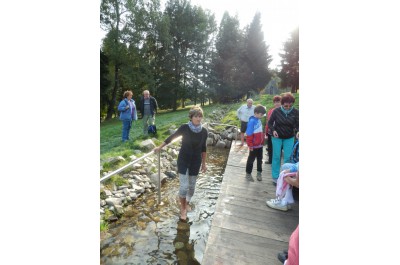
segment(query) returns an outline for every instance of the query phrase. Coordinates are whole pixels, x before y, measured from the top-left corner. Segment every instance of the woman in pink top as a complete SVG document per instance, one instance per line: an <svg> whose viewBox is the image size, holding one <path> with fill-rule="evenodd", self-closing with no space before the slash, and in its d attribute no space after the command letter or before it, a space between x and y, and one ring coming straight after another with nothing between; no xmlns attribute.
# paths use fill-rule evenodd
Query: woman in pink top
<svg viewBox="0 0 400 265"><path fill-rule="evenodd" d="M281 105L281 96L275 96L274 95L273 100L274 107L268 110L267 115L267 117L265 129L265 138L267 141L267 148L266 150L268 154L268 161L264 162L267 164L271 164L272 162L272 143L271 138L272 140L272 134L271 130L268 129L268 120L269 120L272 113L275 109L280 107Z"/></svg>

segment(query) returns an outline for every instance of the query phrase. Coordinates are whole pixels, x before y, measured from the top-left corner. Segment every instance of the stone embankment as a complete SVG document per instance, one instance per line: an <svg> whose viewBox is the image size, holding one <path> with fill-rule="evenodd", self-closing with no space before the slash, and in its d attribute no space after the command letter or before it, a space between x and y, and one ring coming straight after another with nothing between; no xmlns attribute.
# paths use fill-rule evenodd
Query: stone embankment
<svg viewBox="0 0 400 265"><path fill-rule="evenodd" d="M100 198L100 210L101 220L113 221L118 219L118 217L124 213L124 206L132 202L141 195L146 192L151 192L158 187L158 162L156 154L139 161L118 175L125 179L126 184L118 186L114 183L108 185L101 183ZM180 148L180 141L167 147L161 153L160 169L161 183L165 182L167 178L174 178L178 175L176 169L177 163L177 159ZM226 128L221 131L218 131L210 125L204 124L209 131L207 141L208 146L215 146L218 148L230 148L233 140L238 139L239 132L237 128L231 127ZM141 149L150 151L156 146L150 138L141 143ZM112 165L126 159L120 156L119 157L109 158L106 162ZM133 155L128 158L132 161L137 160L137 156ZM172 134L177 128L171 127L168 132ZM104 176L110 173L103 171L101 166L101 175ZM140 154L141 150L134 150L134 154Z"/></svg>

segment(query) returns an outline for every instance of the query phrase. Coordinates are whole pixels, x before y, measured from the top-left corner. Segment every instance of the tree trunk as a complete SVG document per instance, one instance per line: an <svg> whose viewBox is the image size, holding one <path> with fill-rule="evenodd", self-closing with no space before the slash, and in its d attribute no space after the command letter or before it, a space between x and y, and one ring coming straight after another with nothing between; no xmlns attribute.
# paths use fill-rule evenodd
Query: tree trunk
<svg viewBox="0 0 400 265"><path fill-rule="evenodd" d="M112 117L114 113L114 109L116 100L116 96L118 88L118 67L119 66L115 65L114 72L114 85L112 93L112 97L110 101L109 102L108 110L107 113L106 120L110 120Z"/></svg>

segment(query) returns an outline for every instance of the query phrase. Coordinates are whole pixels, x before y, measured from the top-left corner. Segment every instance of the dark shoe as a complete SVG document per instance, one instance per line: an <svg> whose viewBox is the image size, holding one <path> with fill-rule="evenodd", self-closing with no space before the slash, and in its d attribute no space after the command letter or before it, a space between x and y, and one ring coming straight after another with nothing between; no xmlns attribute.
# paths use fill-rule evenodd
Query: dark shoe
<svg viewBox="0 0 400 265"><path fill-rule="evenodd" d="M261 171L260 173L258 170L257 175L256 177L258 181L262 181L262 176Z"/></svg>
<svg viewBox="0 0 400 265"><path fill-rule="evenodd" d="M278 260L282 262L283 265L288 256L286 255L288 254L282 253L278 253Z"/></svg>
<svg viewBox="0 0 400 265"><path fill-rule="evenodd" d="M246 179L249 181L254 182L254 180L251 174L246 173Z"/></svg>

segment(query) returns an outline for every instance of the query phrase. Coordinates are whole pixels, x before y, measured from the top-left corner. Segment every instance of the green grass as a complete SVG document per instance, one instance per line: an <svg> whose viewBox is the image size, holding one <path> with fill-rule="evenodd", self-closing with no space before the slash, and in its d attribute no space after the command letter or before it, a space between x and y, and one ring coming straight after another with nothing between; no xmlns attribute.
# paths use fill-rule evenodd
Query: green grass
<svg viewBox="0 0 400 265"><path fill-rule="evenodd" d="M101 220L100 223L100 231L103 232L107 232L109 228L108 226L108 222L103 220Z"/></svg>
<svg viewBox="0 0 400 265"><path fill-rule="evenodd" d="M109 171L114 170L129 162L129 158L135 149L141 150L140 149L139 143L146 139L142 134L142 120L135 121L130 132L130 138L131 140L124 143L121 143L122 123L117 117L111 120L102 122L100 126L100 161L103 166L103 171ZM158 144L162 143L169 135L168 130L173 125L177 128L181 125L188 122L188 111L191 106L187 106L183 109L180 109L174 112L170 111L160 111L156 116L157 134L155 143ZM215 122L212 114L213 110L220 111L224 108L226 113L220 123L236 125L240 127L240 123L236 116L236 112L239 107L245 103L245 101L237 103L224 105L222 104L217 104L207 105L203 107L205 120L211 122ZM270 95L258 95L253 97L254 105L261 104L266 107L267 110L273 107L272 98L274 97ZM118 163L117 165L110 165L107 163L103 164L106 158L120 156L124 157L127 161ZM294 94L296 100L294 105L297 109L299 106L299 94ZM262 119L263 123L265 127L265 119ZM134 154L139 157L143 154ZM142 150L144 154L147 151Z"/></svg>

